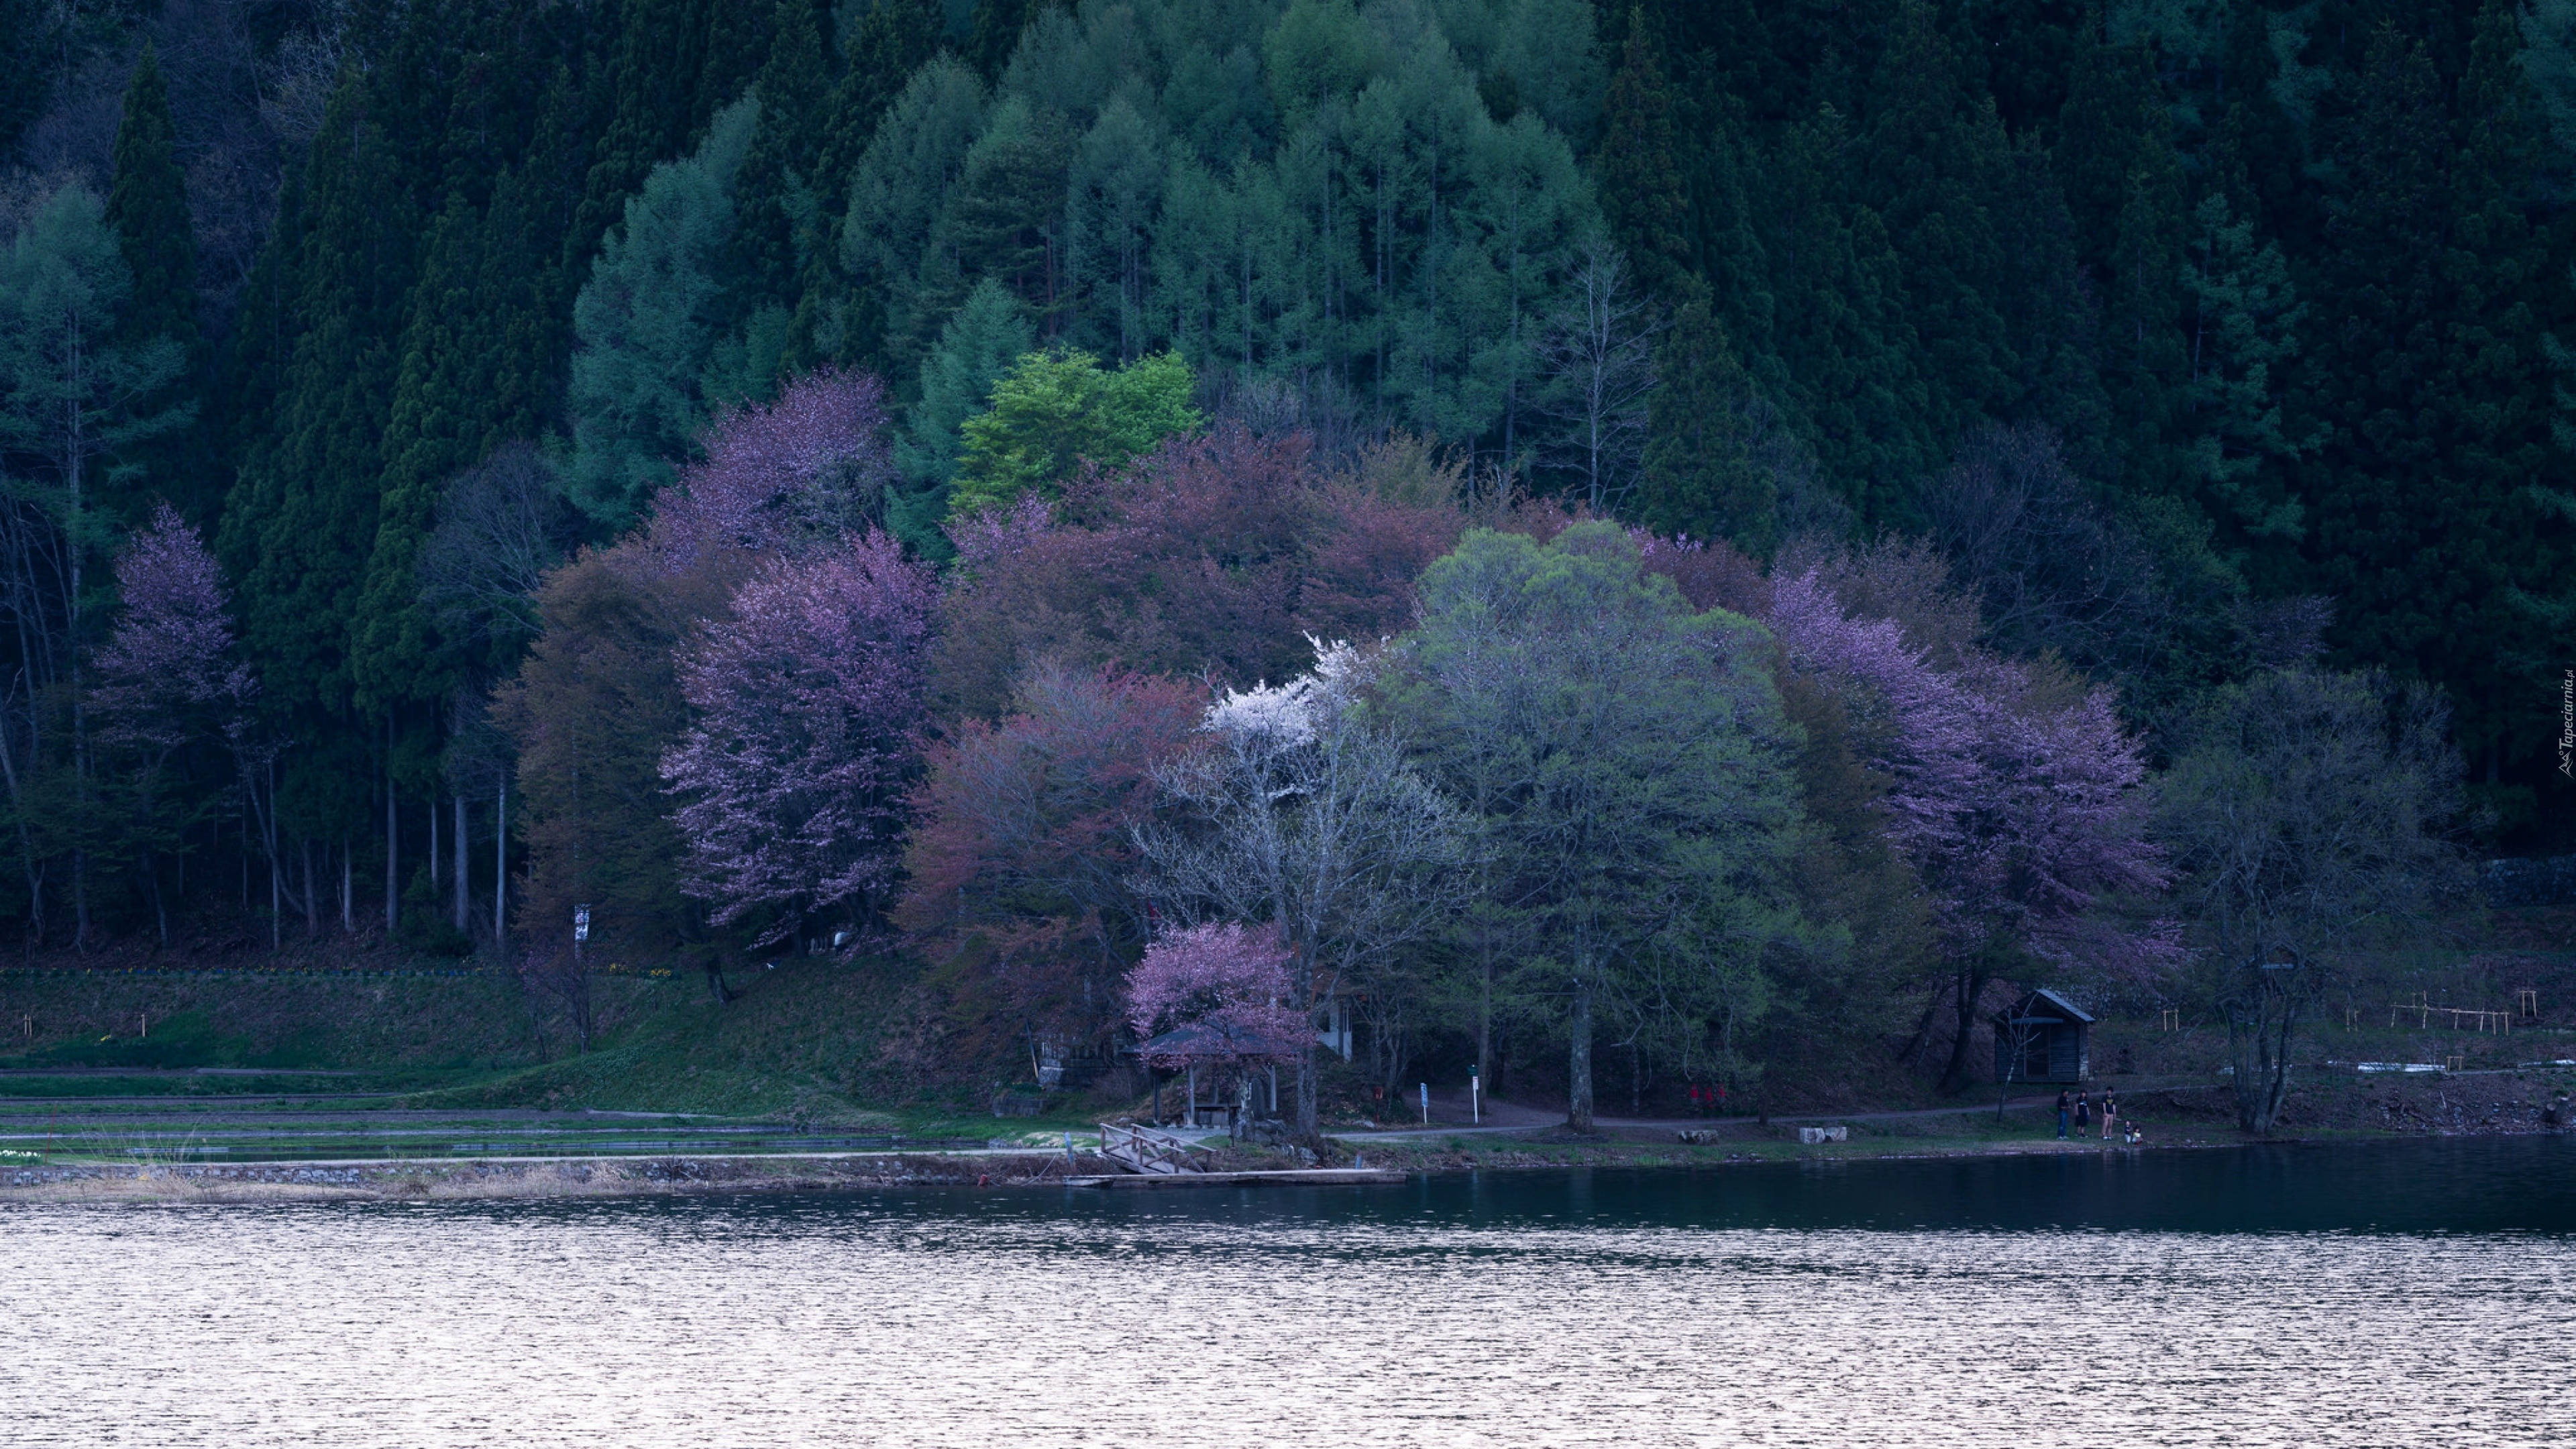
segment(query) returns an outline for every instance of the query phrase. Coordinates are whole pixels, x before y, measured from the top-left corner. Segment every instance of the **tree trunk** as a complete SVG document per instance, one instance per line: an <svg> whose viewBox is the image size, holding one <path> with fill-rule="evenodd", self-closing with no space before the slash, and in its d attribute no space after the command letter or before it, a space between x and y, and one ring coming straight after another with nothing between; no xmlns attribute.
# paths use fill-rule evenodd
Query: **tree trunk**
<svg viewBox="0 0 2576 1449"><path fill-rule="evenodd" d="M1480 965L1479 999L1476 1035L1475 1062L1471 1070L1481 1077L1488 1088L1493 1084L1492 1061L1492 1021L1493 967L1492 954L1489 948L1482 953Z"/></svg>
<svg viewBox="0 0 2576 1449"><path fill-rule="evenodd" d="M1570 1023L1569 1062L1569 1113L1566 1125L1571 1131L1588 1134L1594 1130L1594 1107L1592 1061L1593 1020L1591 986L1588 978L1577 978Z"/></svg>
<svg viewBox="0 0 2576 1449"><path fill-rule="evenodd" d="M397 926L398 811L396 786L392 772L394 740L394 724L389 712L387 724L387 749L385 785L386 859L384 890L384 915L387 940L391 941Z"/></svg>
<svg viewBox="0 0 2576 1449"><path fill-rule="evenodd" d="M2258 983L2232 1005L2228 1012L2234 1072L2233 1087L2239 1111L2239 1128L2248 1134L2267 1135L2276 1125L2285 1100L2298 1000L2292 993L2278 989L2260 966Z"/></svg>
<svg viewBox="0 0 2576 1449"><path fill-rule="evenodd" d="M147 849L142 852L142 864L156 919L158 944L165 951L169 945L168 917L155 854Z"/></svg>
<svg viewBox="0 0 2576 1449"><path fill-rule="evenodd" d="M86 838L90 822L88 793L89 767L84 684L81 668L81 616L85 530L82 520L86 429L77 395L67 406L70 446L66 471L69 508L64 530L69 583L65 599L66 655L70 664L74 794L74 843L72 863L76 950L85 956L90 932ZM75 348L73 366L76 377L85 370L86 350Z"/></svg>
<svg viewBox="0 0 2576 1449"><path fill-rule="evenodd" d="M506 849L506 778L496 785L495 810L495 884L493 918L493 939L496 952L506 955L507 854Z"/></svg>
<svg viewBox="0 0 2576 1449"><path fill-rule="evenodd" d="M1962 965L1957 972L1957 1022L1948 1062L1940 1082L1940 1090L1947 1095L1967 1089L1972 1080L1970 1045L1976 1019L1977 1005L1990 978L1984 959L1982 954L1971 963Z"/></svg>
<svg viewBox="0 0 2576 1449"><path fill-rule="evenodd" d="M1317 1046L1308 1032L1309 1040L1304 1043L1298 1057L1295 1093L1296 1099L1296 1129L1299 1139L1310 1148L1320 1152L1322 1146L1318 1125L1318 1074L1315 1061Z"/></svg>
<svg viewBox="0 0 2576 1449"><path fill-rule="evenodd" d="M455 927L460 934L468 932L470 903L467 879L468 845L467 834L468 818L466 802L460 793L452 800L453 818L452 873L454 884L453 914Z"/></svg>

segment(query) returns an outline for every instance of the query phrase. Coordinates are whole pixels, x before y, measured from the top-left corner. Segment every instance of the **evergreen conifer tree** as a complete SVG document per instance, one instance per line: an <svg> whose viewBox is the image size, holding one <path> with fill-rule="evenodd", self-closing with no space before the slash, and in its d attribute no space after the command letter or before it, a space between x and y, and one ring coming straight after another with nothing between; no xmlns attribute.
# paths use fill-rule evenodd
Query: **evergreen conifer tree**
<svg viewBox="0 0 2576 1449"><path fill-rule="evenodd" d="M2472 754L2493 761L2539 742L2515 734L2516 715L2532 726L2538 683L2516 666L2534 622L2516 604L2530 595L2538 529L2525 500L2546 459L2540 331L2530 303L2538 262L2514 205L2519 188L2494 182L2513 144L2516 44L2509 20L2480 38L2477 62L2462 89L2467 125L2455 132L2432 57L2420 41L2388 24L2374 33L2339 150L2341 189L2329 200L2332 304L2320 306L2309 354L2310 404L2331 431L2307 475L2316 524L2309 540L2314 580L2340 602L2332 641L2344 659L2444 685L2456 703L2458 735Z"/></svg>
<svg viewBox="0 0 2576 1449"><path fill-rule="evenodd" d="M1664 76L1652 25L1645 24L1641 12L1631 12L1619 68L1609 86L1604 135L1597 163L1600 201L1610 230L1641 284L1657 296L1672 296L1689 263L1689 250L1684 231L1688 202L1684 192L1673 93Z"/></svg>
<svg viewBox="0 0 2576 1449"><path fill-rule="evenodd" d="M1051 0L975 0L964 58L989 82L998 78L1014 53L1028 24Z"/></svg>
<svg viewBox="0 0 2576 1449"><path fill-rule="evenodd" d="M1945 445L1982 418L2009 415L2020 402L2020 360L2002 303L2013 288L2008 274L2017 267L1995 226L2018 170L1991 103L1962 83L1958 59L1925 0L1900 0L1889 41L1872 72L1867 123L1856 158L1861 191L1883 218L1891 248L1900 262L1906 312L1918 348L1929 432Z"/></svg>
<svg viewBox="0 0 2576 1449"><path fill-rule="evenodd" d="M670 481L709 417L706 369L722 336L728 260L735 221L733 190L759 109L748 97L719 116L705 143L691 157L656 168L605 245L574 305L576 343L567 395L574 449L567 480L574 500L599 528L615 532L631 524L654 491ZM737 349L732 379L745 372Z"/></svg>
<svg viewBox="0 0 2576 1449"><path fill-rule="evenodd" d="M55 8L44 0L0 0L0 153L12 150L23 131L44 111L51 97L53 63L57 50L51 41L57 22Z"/></svg>
<svg viewBox="0 0 2576 1449"><path fill-rule="evenodd" d="M2299 331L2305 314L2279 246L2255 243L2253 221L2237 219L2224 192L2213 192L2195 210L2184 281L2189 300L2190 377L2185 392L2188 467L2219 545L2258 593L2277 594L2291 591L2290 565L2305 527L2304 511L2291 490L2285 466L2315 446L2314 435L2295 432L2283 419L2282 397L2299 352Z"/></svg>
<svg viewBox="0 0 2576 1449"><path fill-rule="evenodd" d="M1777 482L1753 457L1747 438L1751 412L1758 405L1750 377L1734 353L1703 289L1697 288L1678 311L1656 354L1658 385L1649 402L1650 432L1634 506L1638 521L1658 535L1686 535L1703 541L1723 539L1756 558L1768 557L1776 543Z"/></svg>
<svg viewBox="0 0 2576 1449"><path fill-rule="evenodd" d="M186 369L165 396L145 402L150 412L190 399L201 384L204 358L197 313L195 244L183 177L175 157L175 136L156 52L148 44L127 86L123 115L114 144L112 177L104 218L115 234L133 284L120 318L119 335L132 344L165 337L180 346ZM213 509L198 427L174 430L133 460L142 466L142 476L123 483L109 506L124 525L138 526L148 513L147 495L159 495L195 518L207 517Z"/></svg>
<svg viewBox="0 0 2576 1449"><path fill-rule="evenodd" d="M697 80L695 125L702 128L717 110L736 101L757 80L778 37L773 28L775 0L706 0L706 34L701 72Z"/></svg>
<svg viewBox="0 0 2576 1449"><path fill-rule="evenodd" d="M369 116L367 81L352 67L336 89L311 152L291 288L281 288L279 389L269 419L232 489L219 534L220 549L240 587L244 641L260 664L265 698L279 709L344 716L352 701L347 651L352 615L376 531L382 429L394 389L419 223L408 192L385 181L401 174L396 148Z"/></svg>
<svg viewBox="0 0 2576 1449"><path fill-rule="evenodd" d="M1021 303L996 281L986 278L944 324L940 339L922 365L917 398L895 455L908 481L924 486L942 486L955 476L965 422L988 407L995 383L1034 347L1034 334Z"/></svg>
<svg viewBox="0 0 2576 1449"><path fill-rule="evenodd" d="M580 209L567 246L567 261L584 271L603 236L621 214L627 200L655 165L683 154L699 120L699 83L705 71L709 0L624 0L622 33L610 68L611 114L588 173Z"/></svg>
<svg viewBox="0 0 2576 1449"><path fill-rule="evenodd" d="M826 117L823 57L809 0L778 0L770 25L774 40L758 74L759 120L737 184L738 218L735 233L731 307L737 327L763 309L794 310L807 258L820 252L821 208L812 183Z"/></svg>

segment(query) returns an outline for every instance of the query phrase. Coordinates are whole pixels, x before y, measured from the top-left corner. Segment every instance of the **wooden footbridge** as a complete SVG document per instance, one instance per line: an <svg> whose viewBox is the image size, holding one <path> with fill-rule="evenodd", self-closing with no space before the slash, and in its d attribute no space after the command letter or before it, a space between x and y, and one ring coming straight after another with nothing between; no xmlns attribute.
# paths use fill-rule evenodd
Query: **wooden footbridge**
<svg viewBox="0 0 2576 1449"><path fill-rule="evenodd" d="M1204 1172L1208 1149L1182 1135L1161 1128L1132 1123L1110 1124L1100 1124L1100 1155L1123 1173L1146 1175L1173 1175Z"/></svg>
<svg viewBox="0 0 2576 1449"><path fill-rule="evenodd" d="M1401 1183L1406 1175L1396 1170L1357 1168L1304 1168L1231 1171L1212 1169L1213 1154L1194 1140L1165 1129L1133 1123L1100 1124L1099 1156L1118 1171L1112 1174L1068 1177L1066 1185L1111 1188L1279 1184L1286 1185L1383 1185Z"/></svg>

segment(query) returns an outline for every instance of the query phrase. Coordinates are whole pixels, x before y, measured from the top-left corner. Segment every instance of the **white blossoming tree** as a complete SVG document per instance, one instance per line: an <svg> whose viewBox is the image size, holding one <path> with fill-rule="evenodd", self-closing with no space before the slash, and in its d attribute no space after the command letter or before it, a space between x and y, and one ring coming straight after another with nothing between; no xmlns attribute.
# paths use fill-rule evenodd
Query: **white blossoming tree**
<svg viewBox="0 0 2576 1449"><path fill-rule="evenodd" d="M1342 994L1358 989L1455 903L1462 888L1460 833L1451 807L1407 764L1403 741L1370 718L1361 698L1372 662L1346 642L1315 641L1316 668L1284 684L1223 693L1207 710L1196 746L1156 772L1164 813L1136 836L1146 867L1140 887L1186 924L1213 921L1271 922L1290 955L1290 999L1308 1021ZM1311 1144L1316 1140L1315 1038L1309 1033L1297 1055L1296 1131Z"/></svg>

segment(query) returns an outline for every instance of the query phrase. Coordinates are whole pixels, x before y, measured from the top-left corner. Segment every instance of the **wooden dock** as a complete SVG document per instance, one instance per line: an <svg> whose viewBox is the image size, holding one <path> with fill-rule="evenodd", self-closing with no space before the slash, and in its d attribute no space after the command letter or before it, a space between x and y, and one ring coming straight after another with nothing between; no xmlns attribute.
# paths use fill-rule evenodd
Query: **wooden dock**
<svg viewBox="0 0 2576 1449"><path fill-rule="evenodd" d="M1160 1188L1218 1186L1283 1185L1333 1186L1354 1185L1394 1185L1406 1181L1407 1173L1389 1169L1344 1168L1274 1169L1270 1170L1116 1174L1072 1176L1063 1179L1067 1186L1111 1188Z"/></svg>

